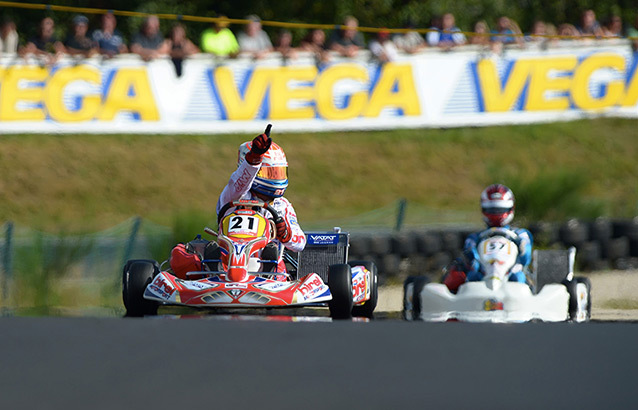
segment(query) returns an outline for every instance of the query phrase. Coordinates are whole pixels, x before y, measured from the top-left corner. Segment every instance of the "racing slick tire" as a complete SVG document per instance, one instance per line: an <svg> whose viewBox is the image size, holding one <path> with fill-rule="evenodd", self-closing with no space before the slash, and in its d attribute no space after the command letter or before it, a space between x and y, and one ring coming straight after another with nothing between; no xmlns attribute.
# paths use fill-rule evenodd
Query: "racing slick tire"
<svg viewBox="0 0 638 410"><path fill-rule="evenodd" d="M579 284L583 284L586 286L587 290L587 294L586 315L586 321L589 321L591 317L592 298L591 297L591 282L589 278L580 276L575 278L576 283Z"/></svg>
<svg viewBox="0 0 638 410"><path fill-rule="evenodd" d="M413 285L414 281L418 276L410 276L406 278L403 284L403 303L402 318L409 321L413 320L412 309L413 309L412 300L413 295L412 288L408 285Z"/></svg>
<svg viewBox="0 0 638 410"><path fill-rule="evenodd" d="M572 281L563 280L563 285L565 285L568 291L569 295L568 312L569 320L573 322L577 321L578 315L578 294L577 290L578 284L584 284L587 288L587 293L588 301L586 307L586 314L585 321L589 321L591 314L591 284L588 278L582 277L575 277Z"/></svg>
<svg viewBox="0 0 638 410"><path fill-rule="evenodd" d="M353 302L352 295L352 277L350 265L346 264L336 264L329 266L328 277L328 286L332 295L332 299L328 303L331 318L336 319L351 319L352 315Z"/></svg>
<svg viewBox="0 0 638 410"><path fill-rule="evenodd" d="M413 285L412 304L412 320L421 320L421 299L420 295L423 288L430 280L424 276L414 277Z"/></svg>
<svg viewBox="0 0 638 410"><path fill-rule="evenodd" d="M131 260L125 266L123 272L123 288L122 290L123 300L126 310L126 316L131 317L141 317L147 315L153 315L157 314L159 303L144 299L143 295L147 286L153 279L155 275L160 271L157 262L149 260Z"/></svg>
<svg viewBox="0 0 638 410"><path fill-rule="evenodd" d="M373 314L378 302L378 274L376 264L371 261L349 261L348 265L352 267L357 266L363 266L370 272L371 278L371 282L370 299L363 304L353 306L352 311L352 316L357 317L364 317L372 319L373 318Z"/></svg>

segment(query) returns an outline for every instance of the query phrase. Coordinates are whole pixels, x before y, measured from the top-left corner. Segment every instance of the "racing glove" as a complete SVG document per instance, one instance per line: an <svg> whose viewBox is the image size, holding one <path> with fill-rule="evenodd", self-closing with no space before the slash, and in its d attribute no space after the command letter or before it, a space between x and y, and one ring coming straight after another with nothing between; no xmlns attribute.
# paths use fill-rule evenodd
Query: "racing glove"
<svg viewBox="0 0 638 410"><path fill-rule="evenodd" d="M258 165L262 162L262 158L264 154L268 151L271 145L272 141L270 137L270 131L273 124L268 124L266 128L265 132L259 135L253 139L250 151L246 155L246 160L249 164L254 165Z"/></svg>
<svg viewBox="0 0 638 410"><path fill-rule="evenodd" d="M292 230L290 226L286 220L282 217L278 217L275 221L277 235L277 239L282 243L286 243L290 241L292 237Z"/></svg>

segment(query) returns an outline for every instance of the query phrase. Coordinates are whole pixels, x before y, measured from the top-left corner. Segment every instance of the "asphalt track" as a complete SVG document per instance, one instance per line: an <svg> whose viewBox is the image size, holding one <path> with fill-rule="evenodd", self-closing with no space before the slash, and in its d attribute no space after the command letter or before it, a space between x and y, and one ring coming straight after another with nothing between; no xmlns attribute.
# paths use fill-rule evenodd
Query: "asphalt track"
<svg viewBox="0 0 638 410"><path fill-rule="evenodd" d="M46 318L0 317L2 359L0 363L0 409L185 409L192 408L225 409L231 408L332 409L476 408L481 409L619 409L636 407L635 388L638 364L638 323L543 324L539 323L508 325L449 323L438 324L380 320L367 323L337 322L287 322L278 317L223 320L219 318L179 319L172 317L146 318Z"/></svg>

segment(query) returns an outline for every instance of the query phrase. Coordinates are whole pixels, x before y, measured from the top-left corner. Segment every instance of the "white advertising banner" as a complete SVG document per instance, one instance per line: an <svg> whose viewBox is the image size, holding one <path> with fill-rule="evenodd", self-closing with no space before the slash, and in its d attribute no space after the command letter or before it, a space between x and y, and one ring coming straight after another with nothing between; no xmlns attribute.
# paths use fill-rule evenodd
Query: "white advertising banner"
<svg viewBox="0 0 638 410"><path fill-rule="evenodd" d="M545 49L509 50L500 55L461 49L449 52L429 51L380 65L368 59L340 60L318 67L310 56L286 61L276 58L256 62L242 59L218 61L204 55L184 61L182 75L178 77L173 62L168 59L144 62L130 55L112 59L61 60L53 65L41 65L17 57L0 59L0 133L60 132L103 133L226 133L260 131L267 121L275 124L278 131L308 131L475 126L558 121L600 116L638 117L638 93L637 58L628 45L581 45L577 47L564 47Z"/></svg>

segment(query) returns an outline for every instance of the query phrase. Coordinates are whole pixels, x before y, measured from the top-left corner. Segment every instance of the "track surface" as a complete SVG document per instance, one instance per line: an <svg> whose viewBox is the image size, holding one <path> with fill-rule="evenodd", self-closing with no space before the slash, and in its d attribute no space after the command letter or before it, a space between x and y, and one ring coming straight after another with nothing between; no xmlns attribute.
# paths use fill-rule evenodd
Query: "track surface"
<svg viewBox="0 0 638 410"><path fill-rule="evenodd" d="M563 409L635 408L634 391L638 365L638 323L543 324L539 323L507 325L447 323L439 324L381 320L368 323L296 323L259 320L243 320L148 318L141 319L99 318L34 318L0 317L2 358L0 368L0 408L7 409L227 408L376 409L422 408Z"/></svg>

